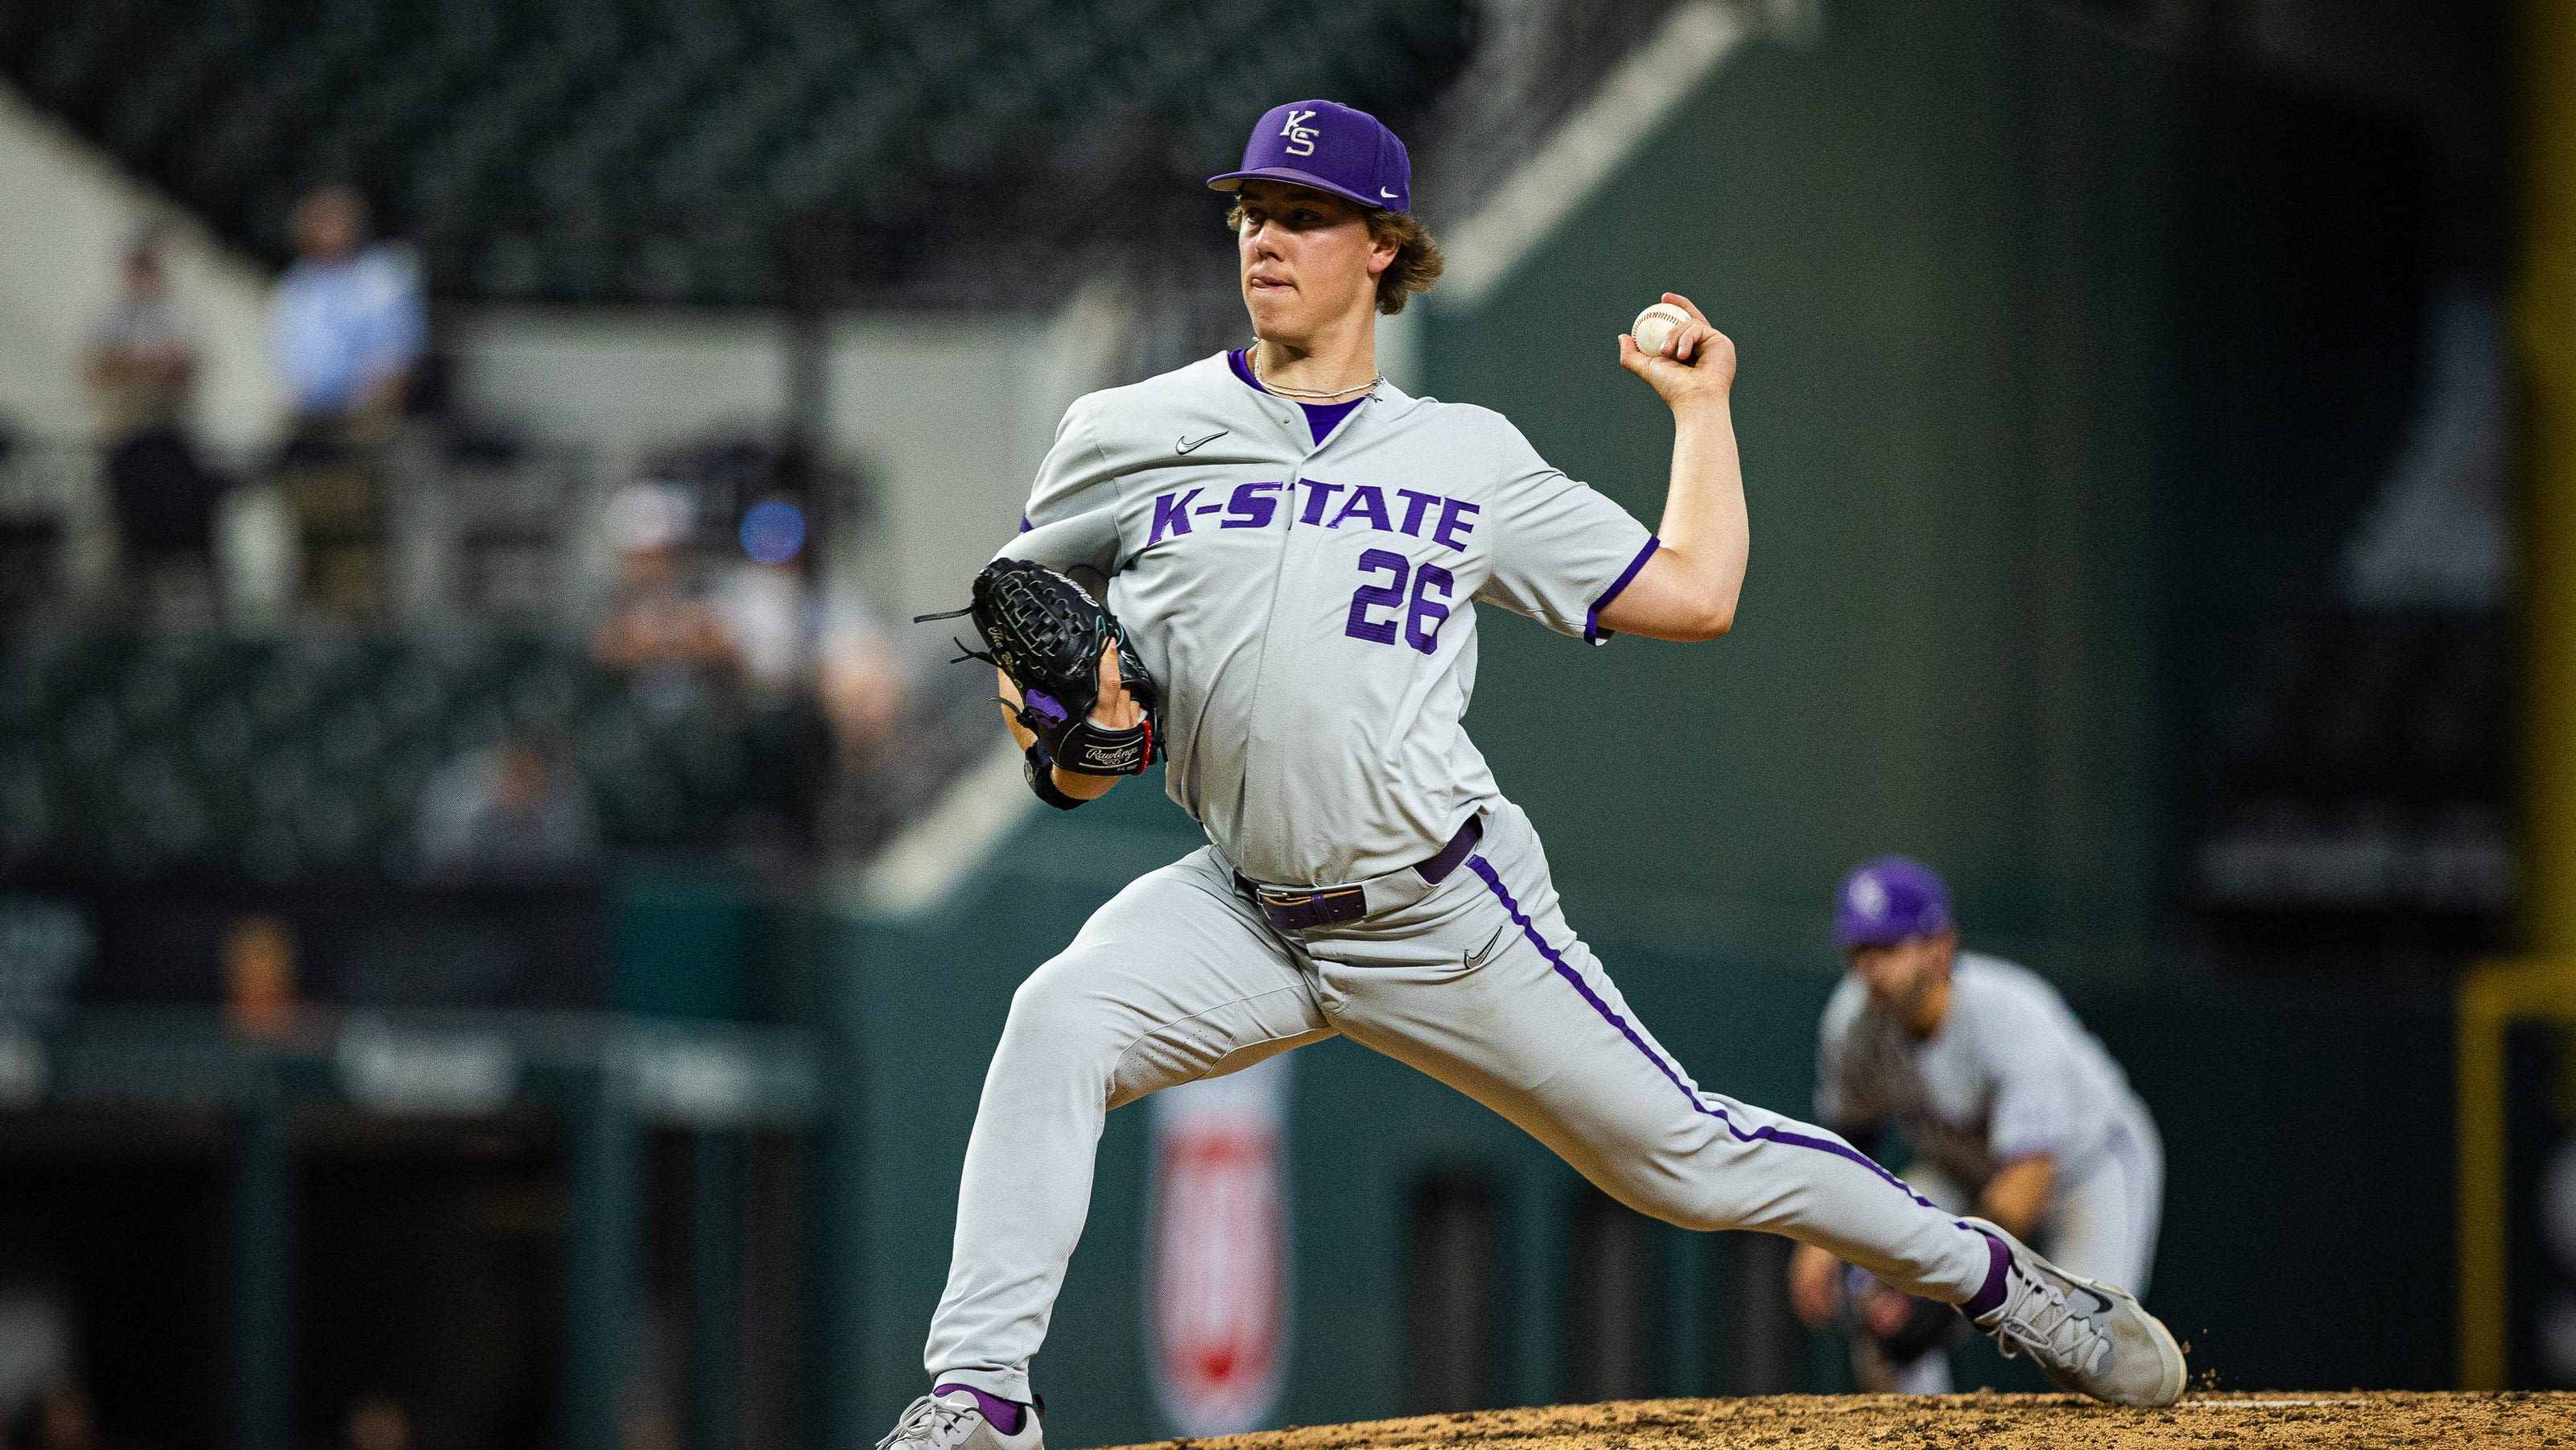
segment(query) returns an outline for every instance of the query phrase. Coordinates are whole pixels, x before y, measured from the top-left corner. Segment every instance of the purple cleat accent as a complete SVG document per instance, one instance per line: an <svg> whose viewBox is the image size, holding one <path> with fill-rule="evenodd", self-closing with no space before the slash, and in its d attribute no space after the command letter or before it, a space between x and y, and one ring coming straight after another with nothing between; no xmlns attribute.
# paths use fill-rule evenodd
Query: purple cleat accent
<svg viewBox="0 0 2576 1450"><path fill-rule="evenodd" d="M1960 1306L1960 1311L1973 1322L1982 1320L2005 1304L2011 1255L2007 1246L1990 1235L1983 1235L1990 1254L1990 1268L1984 1283L1974 1296Z"/></svg>
<svg viewBox="0 0 2576 1450"><path fill-rule="evenodd" d="M935 1398L962 1390L972 1395L986 1420L997 1431L1006 1436L1018 1434L1025 1420L1027 1406L1000 1398L969 1385L949 1383L935 1386L932 1393Z"/></svg>

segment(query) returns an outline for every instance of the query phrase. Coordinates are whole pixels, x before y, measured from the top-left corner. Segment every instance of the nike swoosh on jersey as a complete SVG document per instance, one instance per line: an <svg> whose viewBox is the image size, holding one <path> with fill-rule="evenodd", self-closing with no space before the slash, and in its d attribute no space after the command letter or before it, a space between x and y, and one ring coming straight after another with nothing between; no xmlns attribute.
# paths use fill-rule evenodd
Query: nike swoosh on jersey
<svg viewBox="0 0 2576 1450"><path fill-rule="evenodd" d="M1225 434L1231 430L1219 430L1196 440L1191 440L1184 437L1178 441L1176 451L1180 454L1185 455Z"/></svg>

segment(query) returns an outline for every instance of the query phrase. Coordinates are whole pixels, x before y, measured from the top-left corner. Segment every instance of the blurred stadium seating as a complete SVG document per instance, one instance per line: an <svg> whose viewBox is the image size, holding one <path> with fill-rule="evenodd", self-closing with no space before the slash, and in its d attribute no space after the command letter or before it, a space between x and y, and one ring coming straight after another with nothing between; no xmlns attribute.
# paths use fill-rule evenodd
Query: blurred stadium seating
<svg viewBox="0 0 2576 1450"><path fill-rule="evenodd" d="M1232 154L1251 98L1328 93L1399 120L1418 114L1465 62L1469 8L1462 0L1375 0L1313 8L1276 2L1212 7L1172 0L839 6L806 0L552 0L526 4L318 4L303 0L39 0L0 11L0 71L252 251L282 261L288 208L300 190L325 179L361 178L395 227L422 245L438 295L509 301L776 304L791 286L780 240L794 219L829 216L838 281L864 294L896 291L992 303L997 282L1056 287L1121 199L1168 198Z"/></svg>
<svg viewBox="0 0 2576 1450"><path fill-rule="evenodd" d="M8 643L0 677L0 858L13 870L39 865L141 877L193 868L271 880L312 873L373 875L406 867L410 827L430 775L446 762L526 730L565 735L613 843L637 848L725 839L745 812L789 813L795 802L780 722L735 714L701 696L665 713L640 707L624 682L570 646L526 637L230 640L102 635L23 638Z"/></svg>
<svg viewBox="0 0 2576 1450"><path fill-rule="evenodd" d="M710 680L667 703L641 701L628 676L600 667L575 645L526 635L459 633L343 639L36 634L0 643L0 872L141 878L206 873L259 882L315 875L378 879L411 874L413 828L430 775L448 762L522 734L562 739L598 813L606 845L632 851L802 840L822 789L799 735L821 727L793 705L751 709ZM954 768L953 732L931 725L934 779ZM967 690L964 705L981 721L983 698ZM959 691L941 691L937 708L955 709Z"/></svg>

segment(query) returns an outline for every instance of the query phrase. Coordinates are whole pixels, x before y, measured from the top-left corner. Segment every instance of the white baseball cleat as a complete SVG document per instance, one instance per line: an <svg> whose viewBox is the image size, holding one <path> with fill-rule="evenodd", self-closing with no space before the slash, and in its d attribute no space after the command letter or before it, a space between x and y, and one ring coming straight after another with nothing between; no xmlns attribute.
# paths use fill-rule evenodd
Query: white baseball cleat
<svg viewBox="0 0 2576 1450"><path fill-rule="evenodd" d="M2125 1289L2067 1273L1992 1223L1972 1217L1966 1221L2006 1246L2010 1254L2004 1304L1977 1322L2008 1357L2026 1353L2057 1386L2115 1404L2151 1407L2170 1406L2180 1397L2188 1377L2185 1356L2171 1333Z"/></svg>
<svg viewBox="0 0 2576 1450"><path fill-rule="evenodd" d="M989 1421L971 1392L953 1387L944 1394L920 1396L906 1408L893 1431L877 1443L877 1450L1044 1450L1037 1408L1024 1406L1021 1426L1017 1434L1005 1435Z"/></svg>

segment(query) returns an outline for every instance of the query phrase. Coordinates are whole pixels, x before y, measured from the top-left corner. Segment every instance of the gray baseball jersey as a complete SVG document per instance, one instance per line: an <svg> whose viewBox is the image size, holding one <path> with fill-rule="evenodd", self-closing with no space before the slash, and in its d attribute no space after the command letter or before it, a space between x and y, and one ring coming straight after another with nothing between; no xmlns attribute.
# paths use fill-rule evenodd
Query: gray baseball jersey
<svg viewBox="0 0 2576 1450"><path fill-rule="evenodd" d="M1089 1206L1104 1116L1117 1105L1338 1034L1416 1067L1505 1115L1625 1203L1695 1229L1760 1228L1815 1242L1908 1291L1958 1302L2003 1291L1996 1247L1832 1135L1699 1087L1653 1038L1562 913L1536 832L1496 786L1460 723L1475 681L1474 601L1492 601L1598 641L1597 612L1652 554L1653 539L1619 508L1547 466L1497 414L1379 390L1317 442L1299 406L1255 389L1220 357L1078 402L1068 413L1009 555L1110 574L1110 600L1165 692L1170 794L1205 825L1212 844L1129 885L1019 989L987 1075L963 1169L950 1275L924 1350L931 1378L1020 1402ZM1366 916L1329 927L1282 928L1236 888L1234 871L1280 885L1371 881ZM1467 859L1430 876L1417 869L1475 813L1484 831Z"/></svg>
<svg viewBox="0 0 2576 1450"><path fill-rule="evenodd" d="M2048 982L2022 966L1965 950L1956 957L1951 1004L1938 1032L1916 1043L1893 1020L1871 1007L1863 983L1847 974L1828 1003L1820 1030L1816 1108L1822 1122L1849 1129L1887 1125L1905 1132L1919 1155L1971 1192L1980 1191L2002 1163L2043 1151L2055 1156L2061 1181L2081 1178L2114 1149L2122 1130L2150 1120L2122 1070Z"/></svg>
<svg viewBox="0 0 2576 1450"><path fill-rule="evenodd" d="M1220 354L1165 375L1083 397L1067 411L1032 493L1021 536L1000 552L1062 568L1088 566L1110 576L1109 602L1164 692L1168 791L1236 867L1257 881L1328 886L1398 871L1435 853L1477 809L1500 798L1489 768L1462 728L1477 665L1475 601L1497 604L1598 643L1597 611L1632 579L1656 545L1648 530L1617 505L1545 463L1508 420L1485 408L1411 397L1384 383L1318 444L1296 403L1246 386Z"/></svg>

